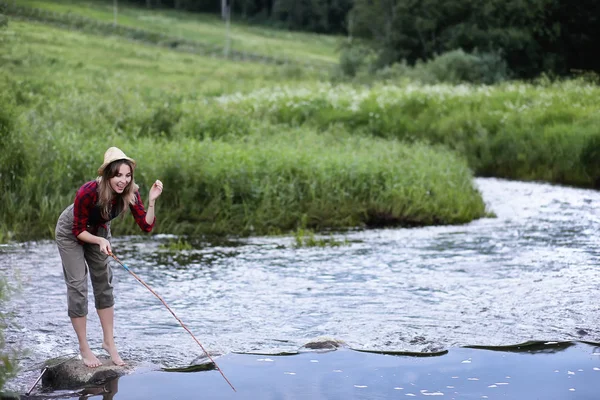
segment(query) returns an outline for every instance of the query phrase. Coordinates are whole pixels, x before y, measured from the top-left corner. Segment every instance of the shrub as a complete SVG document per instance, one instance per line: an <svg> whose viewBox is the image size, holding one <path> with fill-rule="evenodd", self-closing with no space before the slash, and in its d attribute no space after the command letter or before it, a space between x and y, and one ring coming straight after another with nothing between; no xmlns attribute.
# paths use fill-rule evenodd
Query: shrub
<svg viewBox="0 0 600 400"><path fill-rule="evenodd" d="M339 67L344 76L355 77L361 70L366 69L370 70L373 69L375 59L373 50L366 46L359 44L354 44L348 43L342 47L340 54Z"/></svg>
<svg viewBox="0 0 600 400"><path fill-rule="evenodd" d="M438 82L442 82L455 84L462 83L491 84L503 81L508 78L508 70L507 65L499 53L466 53L461 49L444 53L427 62L423 66Z"/></svg>

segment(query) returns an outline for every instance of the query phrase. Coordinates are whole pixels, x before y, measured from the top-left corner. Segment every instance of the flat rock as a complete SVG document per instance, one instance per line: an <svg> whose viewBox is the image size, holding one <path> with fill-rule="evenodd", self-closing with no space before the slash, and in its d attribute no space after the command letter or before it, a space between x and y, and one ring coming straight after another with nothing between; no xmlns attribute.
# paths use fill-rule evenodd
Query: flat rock
<svg viewBox="0 0 600 400"><path fill-rule="evenodd" d="M78 358L59 358L46 361L46 370L42 377L42 384L45 388L49 388L55 390L78 389L88 386L94 386L101 385L113 379L133 371L134 367L130 362L123 366L115 366L108 357L97 357L102 362L101 366L94 368L85 366L82 360Z"/></svg>

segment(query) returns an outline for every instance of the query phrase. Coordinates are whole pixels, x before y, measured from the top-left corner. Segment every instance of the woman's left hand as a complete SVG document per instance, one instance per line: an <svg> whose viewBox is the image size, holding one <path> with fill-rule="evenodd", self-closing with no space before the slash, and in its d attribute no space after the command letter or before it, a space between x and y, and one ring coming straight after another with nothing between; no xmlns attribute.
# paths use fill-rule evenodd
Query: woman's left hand
<svg viewBox="0 0 600 400"><path fill-rule="evenodd" d="M154 201L160 196L163 190L163 184L160 180L156 180L152 186L149 193L149 201L153 202Z"/></svg>

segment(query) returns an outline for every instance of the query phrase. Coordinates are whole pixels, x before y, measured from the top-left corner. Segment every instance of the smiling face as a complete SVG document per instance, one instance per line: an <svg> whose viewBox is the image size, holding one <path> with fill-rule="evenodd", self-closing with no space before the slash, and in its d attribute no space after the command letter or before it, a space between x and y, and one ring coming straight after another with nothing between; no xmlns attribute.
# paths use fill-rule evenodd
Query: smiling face
<svg viewBox="0 0 600 400"><path fill-rule="evenodd" d="M110 186L113 191L118 194L122 194L127 187L131 182L133 178L132 170L128 163L124 162L118 165L114 174L109 180Z"/></svg>

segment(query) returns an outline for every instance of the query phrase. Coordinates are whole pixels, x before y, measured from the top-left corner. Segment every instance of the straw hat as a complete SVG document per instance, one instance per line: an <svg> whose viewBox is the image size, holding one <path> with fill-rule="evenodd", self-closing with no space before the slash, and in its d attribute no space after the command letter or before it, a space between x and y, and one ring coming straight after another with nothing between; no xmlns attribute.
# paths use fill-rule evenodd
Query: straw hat
<svg viewBox="0 0 600 400"><path fill-rule="evenodd" d="M131 162L135 169L136 163L131 157L127 157L123 151L116 147L111 147L104 153L104 160L103 164L99 167L98 172L98 176L102 176L104 169L111 163L115 161L122 160L127 160Z"/></svg>

